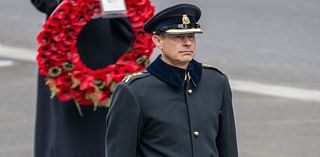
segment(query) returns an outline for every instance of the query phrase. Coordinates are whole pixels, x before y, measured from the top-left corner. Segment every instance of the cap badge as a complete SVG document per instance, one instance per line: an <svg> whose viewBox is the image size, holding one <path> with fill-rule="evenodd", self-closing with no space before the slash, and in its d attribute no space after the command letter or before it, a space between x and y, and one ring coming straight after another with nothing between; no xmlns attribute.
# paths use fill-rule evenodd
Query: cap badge
<svg viewBox="0 0 320 157"><path fill-rule="evenodd" d="M185 14L183 15L182 16L182 23L185 24L190 24L190 20L188 16Z"/></svg>

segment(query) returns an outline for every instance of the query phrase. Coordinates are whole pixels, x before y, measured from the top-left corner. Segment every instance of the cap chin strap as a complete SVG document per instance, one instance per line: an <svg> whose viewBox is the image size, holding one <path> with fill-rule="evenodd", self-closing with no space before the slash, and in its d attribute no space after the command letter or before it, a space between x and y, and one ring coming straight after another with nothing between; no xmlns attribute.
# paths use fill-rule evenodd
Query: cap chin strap
<svg viewBox="0 0 320 157"><path fill-rule="evenodd" d="M176 25L163 26L158 29L161 31L165 31L171 29L187 29L200 28L200 25L198 24L174 24Z"/></svg>
<svg viewBox="0 0 320 157"><path fill-rule="evenodd" d="M201 31L200 26L199 24L194 24L195 23L191 24L177 24L173 25L165 26L160 27L158 30L153 32L153 34L155 34L163 32L174 34L187 33L202 33L202 29Z"/></svg>

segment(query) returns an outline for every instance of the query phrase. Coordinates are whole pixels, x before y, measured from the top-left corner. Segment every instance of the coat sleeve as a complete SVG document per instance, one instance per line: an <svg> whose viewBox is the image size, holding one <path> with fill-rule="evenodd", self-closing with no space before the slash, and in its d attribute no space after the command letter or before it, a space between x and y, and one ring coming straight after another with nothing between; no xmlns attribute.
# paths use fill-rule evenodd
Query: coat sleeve
<svg viewBox="0 0 320 157"><path fill-rule="evenodd" d="M221 108L221 112L219 122L219 130L217 138L217 145L219 152L219 156L222 157L238 157L237 143L236 134L235 122L234 117L232 103L232 94L229 83L229 82L226 76L224 91L222 107Z"/></svg>
<svg viewBox="0 0 320 157"><path fill-rule="evenodd" d="M58 5L58 4L63 1L61 0L31 0L31 2L38 11L39 9L39 11L47 14L48 17Z"/></svg>
<svg viewBox="0 0 320 157"><path fill-rule="evenodd" d="M136 97L128 85L121 83L117 86L112 99L111 107L108 114L106 119L107 123L105 146L106 148L106 157L136 157L137 152L137 145L139 137L141 125L141 111Z"/></svg>

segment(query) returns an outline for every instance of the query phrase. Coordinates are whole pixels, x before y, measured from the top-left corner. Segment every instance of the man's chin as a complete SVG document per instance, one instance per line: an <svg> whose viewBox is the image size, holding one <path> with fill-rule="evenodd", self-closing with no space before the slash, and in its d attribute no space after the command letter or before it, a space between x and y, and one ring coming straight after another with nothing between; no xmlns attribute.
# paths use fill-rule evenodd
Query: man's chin
<svg viewBox="0 0 320 157"><path fill-rule="evenodd" d="M190 62L193 58L194 57L191 53L190 55L185 55L183 56L183 60L186 62Z"/></svg>

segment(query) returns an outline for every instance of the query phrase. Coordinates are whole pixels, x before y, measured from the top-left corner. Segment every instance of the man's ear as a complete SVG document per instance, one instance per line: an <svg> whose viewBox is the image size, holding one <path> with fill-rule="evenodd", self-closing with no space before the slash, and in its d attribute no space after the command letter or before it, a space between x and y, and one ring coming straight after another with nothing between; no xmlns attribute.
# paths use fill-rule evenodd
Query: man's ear
<svg viewBox="0 0 320 157"><path fill-rule="evenodd" d="M156 46L157 47L161 50L162 50L162 48L161 37L158 35L152 35L152 40Z"/></svg>

